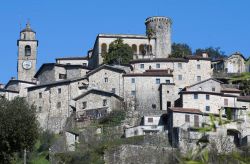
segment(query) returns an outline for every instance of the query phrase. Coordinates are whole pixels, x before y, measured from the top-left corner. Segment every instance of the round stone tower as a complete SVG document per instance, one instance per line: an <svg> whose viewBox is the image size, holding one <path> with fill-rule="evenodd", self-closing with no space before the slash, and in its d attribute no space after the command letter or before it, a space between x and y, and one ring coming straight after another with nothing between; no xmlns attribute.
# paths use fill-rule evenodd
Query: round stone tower
<svg viewBox="0 0 250 164"><path fill-rule="evenodd" d="M161 17L155 16L157 17L151 17L147 18L145 22L147 32L151 33L152 37L152 38L156 38L155 48L155 52L153 52L157 59L158 58L168 58L171 53L171 19L166 17Z"/></svg>

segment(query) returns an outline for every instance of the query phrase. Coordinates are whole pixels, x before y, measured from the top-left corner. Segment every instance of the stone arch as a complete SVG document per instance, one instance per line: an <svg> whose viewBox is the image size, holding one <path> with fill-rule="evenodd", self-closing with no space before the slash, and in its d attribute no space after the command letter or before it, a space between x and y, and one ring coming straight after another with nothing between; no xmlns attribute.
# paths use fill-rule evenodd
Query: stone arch
<svg viewBox="0 0 250 164"><path fill-rule="evenodd" d="M141 44L139 47L139 52L141 55L145 55L145 53L146 53L144 44Z"/></svg>
<svg viewBox="0 0 250 164"><path fill-rule="evenodd" d="M30 45L26 45L25 48L25 56L31 56L31 49Z"/></svg>
<svg viewBox="0 0 250 164"><path fill-rule="evenodd" d="M138 45L134 44L132 46L133 53L136 54L137 54L137 46Z"/></svg>
<svg viewBox="0 0 250 164"><path fill-rule="evenodd" d="M102 43L101 48L101 53L103 54L107 53L107 44L106 43Z"/></svg>

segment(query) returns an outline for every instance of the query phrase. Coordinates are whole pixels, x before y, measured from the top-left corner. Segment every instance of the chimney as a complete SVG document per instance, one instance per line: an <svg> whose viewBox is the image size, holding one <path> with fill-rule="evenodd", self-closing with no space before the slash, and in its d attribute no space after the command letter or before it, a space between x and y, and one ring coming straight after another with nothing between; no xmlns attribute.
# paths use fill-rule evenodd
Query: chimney
<svg viewBox="0 0 250 164"><path fill-rule="evenodd" d="M4 84L1 84L0 82L0 89L3 89L4 88Z"/></svg>

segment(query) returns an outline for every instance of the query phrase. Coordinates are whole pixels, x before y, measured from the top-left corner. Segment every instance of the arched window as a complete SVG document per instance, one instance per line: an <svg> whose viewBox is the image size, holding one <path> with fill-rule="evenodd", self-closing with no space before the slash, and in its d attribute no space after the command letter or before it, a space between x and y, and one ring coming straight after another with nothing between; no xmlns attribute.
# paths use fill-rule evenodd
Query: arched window
<svg viewBox="0 0 250 164"><path fill-rule="evenodd" d="M136 54L137 54L137 45L133 44L132 47L133 53Z"/></svg>
<svg viewBox="0 0 250 164"><path fill-rule="evenodd" d="M145 55L146 51L145 52L145 47L142 43L139 47L139 52L141 55Z"/></svg>
<svg viewBox="0 0 250 164"><path fill-rule="evenodd" d="M101 53L103 54L107 53L107 44L106 43L102 43L101 48Z"/></svg>
<svg viewBox="0 0 250 164"><path fill-rule="evenodd" d="M28 45L26 45L25 48L25 56L30 56L31 54L31 47Z"/></svg>

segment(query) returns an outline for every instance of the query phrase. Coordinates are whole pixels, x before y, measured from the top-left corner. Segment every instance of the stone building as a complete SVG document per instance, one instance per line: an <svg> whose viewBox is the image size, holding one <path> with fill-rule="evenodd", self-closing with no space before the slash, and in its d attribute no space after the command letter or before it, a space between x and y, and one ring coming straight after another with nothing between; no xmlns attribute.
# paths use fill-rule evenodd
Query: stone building
<svg viewBox="0 0 250 164"><path fill-rule="evenodd" d="M89 60L89 66L93 68L103 63L103 57L108 51L110 43L114 41L119 38L123 40L125 44L131 46L134 52L134 59L147 58L167 58L171 53L171 20L166 17L151 17L146 19L145 23L146 27L146 33L150 32L150 36L144 35L119 34L99 34L96 38L95 43L92 50L90 50L88 54Z"/></svg>
<svg viewBox="0 0 250 164"><path fill-rule="evenodd" d="M76 116L78 120L85 119L98 119L106 115L110 112L114 110L117 110L124 109L123 102L123 98L119 96L112 92L109 92L95 89L91 89L86 92L80 95L73 99L75 102Z"/></svg>
<svg viewBox="0 0 250 164"><path fill-rule="evenodd" d="M88 57L63 57L59 58L56 58L56 62L57 64L72 65L79 65L86 66L87 68L88 64Z"/></svg>
<svg viewBox="0 0 250 164"><path fill-rule="evenodd" d="M82 77L86 75L90 70L87 66L79 65L74 65L51 63L44 63L39 69L34 76L37 80L37 83L40 84L44 84L53 82L63 80L69 79Z"/></svg>

